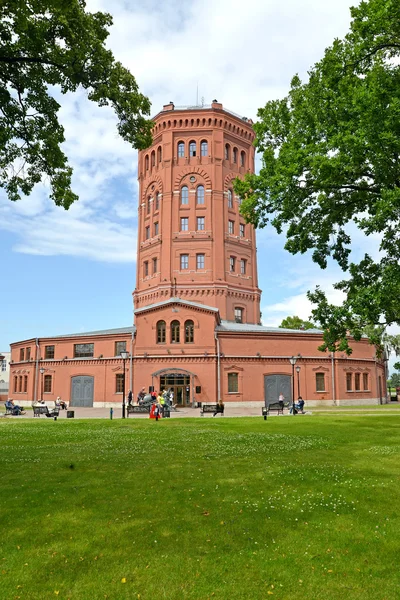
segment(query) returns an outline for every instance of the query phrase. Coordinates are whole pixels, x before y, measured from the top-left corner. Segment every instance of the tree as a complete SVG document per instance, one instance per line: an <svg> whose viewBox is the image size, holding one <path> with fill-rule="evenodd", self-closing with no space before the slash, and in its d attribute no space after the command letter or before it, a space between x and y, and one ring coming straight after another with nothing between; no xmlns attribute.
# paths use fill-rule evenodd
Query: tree
<svg viewBox="0 0 400 600"><path fill-rule="evenodd" d="M300 317L296 316L289 316L284 318L279 326L280 328L291 329L304 330L313 329L317 327L311 321L303 321Z"/></svg>
<svg viewBox="0 0 400 600"><path fill-rule="evenodd" d="M151 122L144 117L150 113L150 101L139 92L137 84L132 74L115 60L111 51L106 49L105 43L112 20L109 14L98 12L93 14L85 12L85 0L10 0L0 6L0 186L4 188L11 200L18 200L22 194L29 195L35 184L47 177L51 187L51 197L55 203L67 209L78 198L71 190L72 170L61 148L64 137L64 130L57 117L60 106L54 97L54 90L59 89L62 94L76 91L80 86L86 90L88 98L101 106L111 105L118 118L117 129L122 138L137 148L147 147L151 142Z"/></svg>
<svg viewBox="0 0 400 600"><path fill-rule="evenodd" d="M241 210L247 221L261 228L271 223L280 234L285 229L287 238L285 248L293 254L311 251L313 260L325 270L329 259L334 259L347 274L347 278L334 285L346 295L342 306L331 305L320 287L307 295L316 306L311 313L325 331L322 350L351 352L348 339L349 332L358 341L367 326L400 323L400 119L400 3L396 0L369 0L352 9L351 29L344 40L335 40L322 59L309 71L309 81L303 84L297 75L292 79L290 93L282 100L270 101L258 113L260 120L256 125L256 147L262 154L262 167L259 175L247 175L244 180L235 182L235 190L243 199ZM360 262L352 262L350 256L353 232L366 238L374 236L380 240L379 256L365 254ZM377 343L378 337L370 341Z"/></svg>
<svg viewBox="0 0 400 600"><path fill-rule="evenodd" d="M400 374L398 373L392 373L392 374L389 380L388 379L388 384L391 388L395 388L400 387Z"/></svg>

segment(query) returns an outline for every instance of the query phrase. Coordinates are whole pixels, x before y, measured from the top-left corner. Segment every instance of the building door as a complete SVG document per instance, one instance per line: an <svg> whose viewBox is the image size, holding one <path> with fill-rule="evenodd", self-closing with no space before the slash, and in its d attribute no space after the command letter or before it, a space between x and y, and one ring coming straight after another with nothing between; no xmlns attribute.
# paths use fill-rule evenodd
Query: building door
<svg viewBox="0 0 400 600"><path fill-rule="evenodd" d="M71 394L70 407L93 407L94 385L94 377L90 376L77 376L71 378Z"/></svg>
<svg viewBox="0 0 400 600"><path fill-rule="evenodd" d="M182 406L186 406L190 405L191 400L190 387L190 376L183 374L169 374L160 377L160 390L161 392L165 389L173 392L173 403Z"/></svg>
<svg viewBox="0 0 400 600"><path fill-rule="evenodd" d="M292 401L292 379L290 375L268 375L264 377L265 399L266 404L277 402L281 393L282 393L285 399L285 403L289 402L291 405Z"/></svg>

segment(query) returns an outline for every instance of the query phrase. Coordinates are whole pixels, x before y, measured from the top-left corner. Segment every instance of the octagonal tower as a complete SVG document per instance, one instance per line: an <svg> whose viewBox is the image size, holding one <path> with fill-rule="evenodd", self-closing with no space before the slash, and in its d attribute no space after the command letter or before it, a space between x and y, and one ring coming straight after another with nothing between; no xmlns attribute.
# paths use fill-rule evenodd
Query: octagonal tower
<svg viewBox="0 0 400 600"><path fill-rule="evenodd" d="M254 170L254 154L252 121L225 110L216 100L208 107L175 107L173 103L164 106L162 111L154 117L153 144L148 150L139 152L139 185L137 274L136 287L133 296L135 310L175 297L217 308L223 320L255 324L260 322L260 291L258 287L255 231L252 225L246 224L239 212L239 199L234 193L232 184L234 179Z"/></svg>

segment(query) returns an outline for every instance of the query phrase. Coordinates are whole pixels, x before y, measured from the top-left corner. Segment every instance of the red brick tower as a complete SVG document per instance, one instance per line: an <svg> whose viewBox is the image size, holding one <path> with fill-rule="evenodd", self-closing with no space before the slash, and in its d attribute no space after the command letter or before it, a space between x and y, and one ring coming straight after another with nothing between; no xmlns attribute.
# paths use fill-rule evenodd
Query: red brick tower
<svg viewBox="0 0 400 600"><path fill-rule="evenodd" d="M177 108L170 102L154 119L153 144L148 150L140 152L138 173L140 186L139 196L137 272L136 288L133 294L135 310L175 297L218 308L221 319L253 324L260 323L260 291L258 287L255 230L239 215L239 199L233 192L232 182L238 176L254 171L254 134L251 121L224 110L222 105L215 100L210 107Z"/></svg>

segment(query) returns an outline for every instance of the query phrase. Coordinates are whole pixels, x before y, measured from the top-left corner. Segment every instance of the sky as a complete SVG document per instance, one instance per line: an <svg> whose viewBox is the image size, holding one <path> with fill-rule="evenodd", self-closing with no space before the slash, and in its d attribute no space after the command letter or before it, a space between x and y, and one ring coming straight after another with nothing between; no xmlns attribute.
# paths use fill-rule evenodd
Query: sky
<svg viewBox="0 0 400 600"><path fill-rule="evenodd" d="M137 217L137 152L118 136L113 110L90 103L83 91L61 97L60 120L65 129L64 149L74 170L73 188L80 198L68 211L57 207L49 200L46 185L38 185L29 197L12 204L0 190L0 295L1 301L0 350L7 351L11 342L30 338L127 326L133 322L132 292L135 286ZM304 79L309 68L323 56L324 49L337 37L342 39L349 29L351 0L345 0L239 0L116 0L87 0L87 11L111 11L114 21L107 44L114 54L136 77L140 90L151 99L153 116L170 100L179 105L195 104L197 95L207 104L215 98L231 111L256 120L257 110L269 100L281 98L287 94L292 76L297 73ZM310 316L311 308L306 296L306 291L320 284L331 300L340 303L340 293L332 289L332 283L342 278L339 268L332 263L325 272L312 262L310 255L292 256L284 250L284 239L270 227L257 232L259 284L263 292L261 305L264 325L278 326L286 315ZM354 259L371 250L371 242L354 231Z"/></svg>

